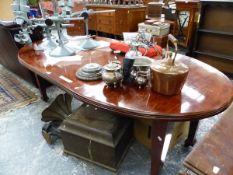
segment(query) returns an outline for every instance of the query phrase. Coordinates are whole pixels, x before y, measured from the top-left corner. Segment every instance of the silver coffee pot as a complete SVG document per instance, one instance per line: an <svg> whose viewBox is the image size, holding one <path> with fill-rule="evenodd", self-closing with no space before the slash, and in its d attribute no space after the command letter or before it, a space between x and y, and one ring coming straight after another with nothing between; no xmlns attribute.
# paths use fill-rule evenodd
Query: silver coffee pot
<svg viewBox="0 0 233 175"><path fill-rule="evenodd" d="M152 63L152 59L148 58L150 57L143 56L140 56L136 57L132 68L131 75L133 78L135 82L139 87L140 88L148 83L150 78L150 66Z"/></svg>

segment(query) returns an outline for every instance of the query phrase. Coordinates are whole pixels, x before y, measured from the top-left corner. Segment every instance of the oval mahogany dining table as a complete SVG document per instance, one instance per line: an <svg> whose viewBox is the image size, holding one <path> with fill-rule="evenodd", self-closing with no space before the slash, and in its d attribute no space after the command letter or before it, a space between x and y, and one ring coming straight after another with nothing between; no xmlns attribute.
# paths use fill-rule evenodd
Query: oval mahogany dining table
<svg viewBox="0 0 233 175"><path fill-rule="evenodd" d="M77 51L75 56L59 58L52 58L42 51L36 51L30 46L25 46L19 50L18 58L20 63L28 69L52 83L56 85L77 99L85 103L110 111L122 114L127 117L148 119L152 121L151 138L152 138L151 157L151 175L159 175L164 159L164 149L167 151L166 138L170 124L179 121L190 121L190 131L185 145L192 145L194 140L196 130L200 119L211 117L225 110L231 104L233 97L233 86L229 78L219 71L211 66L204 63L193 58L178 54L176 60L186 64L189 68L189 74L180 94L171 96L167 96L161 95L155 92L149 87L138 88L136 85L125 85L115 88L106 86L102 80L94 81L84 81L77 79L75 73L79 68L88 63L96 63L103 65L114 59L114 55L109 47L100 48L91 50L81 51ZM115 40L97 37L98 40L104 40L110 42ZM122 62L124 56L118 56L118 59Z"/></svg>

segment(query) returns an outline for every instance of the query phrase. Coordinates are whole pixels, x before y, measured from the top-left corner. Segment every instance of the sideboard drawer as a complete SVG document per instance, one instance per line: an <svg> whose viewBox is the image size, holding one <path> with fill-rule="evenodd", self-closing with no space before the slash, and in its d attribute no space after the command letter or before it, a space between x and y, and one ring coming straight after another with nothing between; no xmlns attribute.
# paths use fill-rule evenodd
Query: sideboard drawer
<svg viewBox="0 0 233 175"><path fill-rule="evenodd" d="M114 25L114 18L110 18L105 16L98 16L97 19L98 26L99 24L102 25L100 24L109 25Z"/></svg>
<svg viewBox="0 0 233 175"><path fill-rule="evenodd" d="M111 17L115 16L115 12L107 12L103 13L99 13L98 15L100 16L104 16ZM112 10L110 9L104 9L107 10Z"/></svg>
<svg viewBox="0 0 233 175"><path fill-rule="evenodd" d="M110 25L106 25L102 24L97 26L97 31L108 33L111 33L109 34L114 33L114 28Z"/></svg>

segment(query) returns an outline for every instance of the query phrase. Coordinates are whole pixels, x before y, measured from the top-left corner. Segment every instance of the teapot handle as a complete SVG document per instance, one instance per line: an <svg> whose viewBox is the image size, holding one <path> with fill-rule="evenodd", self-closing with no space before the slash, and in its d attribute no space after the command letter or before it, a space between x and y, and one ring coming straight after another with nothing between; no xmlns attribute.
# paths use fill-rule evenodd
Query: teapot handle
<svg viewBox="0 0 233 175"><path fill-rule="evenodd" d="M167 45L166 50L166 58L168 58L169 50L169 41L174 45L175 49L175 54L173 58L172 59L172 65L174 65L175 59L177 54L178 48L177 43L178 45L178 40L171 34L169 34L168 37Z"/></svg>

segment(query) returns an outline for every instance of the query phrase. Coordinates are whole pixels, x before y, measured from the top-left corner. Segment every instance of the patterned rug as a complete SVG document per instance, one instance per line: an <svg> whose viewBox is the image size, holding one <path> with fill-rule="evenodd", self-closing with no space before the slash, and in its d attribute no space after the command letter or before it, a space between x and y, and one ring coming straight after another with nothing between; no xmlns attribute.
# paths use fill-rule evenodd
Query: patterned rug
<svg viewBox="0 0 233 175"><path fill-rule="evenodd" d="M25 86L21 81L17 80L17 79L14 74L10 72L1 66L0 67L0 113L15 109L29 104L34 101L38 99L38 98L32 91L25 87Z"/></svg>

